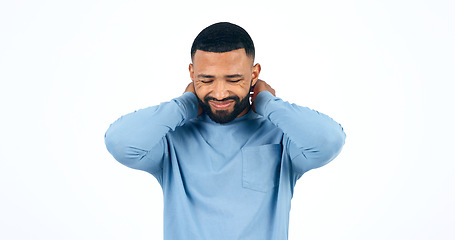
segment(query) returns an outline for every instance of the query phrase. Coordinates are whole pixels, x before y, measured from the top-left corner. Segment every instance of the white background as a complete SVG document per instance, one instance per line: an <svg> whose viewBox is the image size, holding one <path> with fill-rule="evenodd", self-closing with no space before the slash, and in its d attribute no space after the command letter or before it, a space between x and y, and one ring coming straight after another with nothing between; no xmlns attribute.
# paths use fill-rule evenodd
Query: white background
<svg viewBox="0 0 455 240"><path fill-rule="evenodd" d="M124 167L111 157L104 146L104 134L110 123L128 112L167 101L182 94L189 80L188 68L191 43L196 35L206 26L219 21L230 21L244 27L255 41L258 62L262 64L261 77L273 86L282 99L325 112L342 124L347 134L346 144L340 156L328 165L305 174L296 186L291 213L289 235L291 240L302 239L455 239L455 167L453 151L455 147L454 109L455 69L455 2L450 0L314 1L160 1L51 1L0 1L0 239L162 239L162 193L158 182L149 174Z"/></svg>

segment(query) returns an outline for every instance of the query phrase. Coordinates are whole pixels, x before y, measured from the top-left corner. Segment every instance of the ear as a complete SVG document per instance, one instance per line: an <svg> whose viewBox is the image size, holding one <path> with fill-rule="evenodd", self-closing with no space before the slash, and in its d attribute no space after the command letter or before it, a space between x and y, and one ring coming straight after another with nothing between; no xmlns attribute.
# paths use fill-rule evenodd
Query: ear
<svg viewBox="0 0 455 240"><path fill-rule="evenodd" d="M189 64L189 71L191 80L194 81L194 71L193 64Z"/></svg>
<svg viewBox="0 0 455 240"><path fill-rule="evenodd" d="M260 71L261 71L261 67L259 63L258 63L254 65L252 69L252 85L253 87L256 83L259 77Z"/></svg>

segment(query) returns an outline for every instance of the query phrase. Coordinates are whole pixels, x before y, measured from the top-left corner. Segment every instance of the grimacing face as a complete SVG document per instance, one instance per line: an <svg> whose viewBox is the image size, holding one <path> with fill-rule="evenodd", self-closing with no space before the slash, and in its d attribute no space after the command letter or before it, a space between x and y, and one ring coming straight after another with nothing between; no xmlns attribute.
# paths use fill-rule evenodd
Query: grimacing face
<svg viewBox="0 0 455 240"><path fill-rule="evenodd" d="M200 105L213 121L220 123L226 123L244 115L249 111L250 105L249 99L250 95L250 88L257 82L261 68L259 64L253 65L253 61L251 57L247 56L244 49L239 49L222 53L209 52L197 50L193 58L193 63L189 65L190 76L194 84L195 91Z"/></svg>

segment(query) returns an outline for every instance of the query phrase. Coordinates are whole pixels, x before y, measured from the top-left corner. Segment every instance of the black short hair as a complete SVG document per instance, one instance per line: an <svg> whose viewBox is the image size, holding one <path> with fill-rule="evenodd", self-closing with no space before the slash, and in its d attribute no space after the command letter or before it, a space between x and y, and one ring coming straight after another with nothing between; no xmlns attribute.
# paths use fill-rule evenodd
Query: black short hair
<svg viewBox="0 0 455 240"><path fill-rule="evenodd" d="M239 49L245 49L246 54L254 60L255 54L255 50L253 42L249 34L241 27L237 25L227 22L220 22L211 25L202 30L195 39L192 45L191 50L191 59L193 59L194 55L197 50L220 53L227 52Z"/></svg>

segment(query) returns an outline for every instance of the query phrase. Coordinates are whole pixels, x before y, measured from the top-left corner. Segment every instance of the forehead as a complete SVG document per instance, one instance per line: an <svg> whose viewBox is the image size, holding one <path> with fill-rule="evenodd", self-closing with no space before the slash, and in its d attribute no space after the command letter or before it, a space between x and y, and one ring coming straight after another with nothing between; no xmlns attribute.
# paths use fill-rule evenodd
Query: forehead
<svg viewBox="0 0 455 240"><path fill-rule="evenodd" d="M244 48L226 52L220 53L212 52L208 52L200 50L196 51L193 58L193 62L194 68L198 69L215 68L251 68L253 63L251 57L247 56Z"/></svg>

